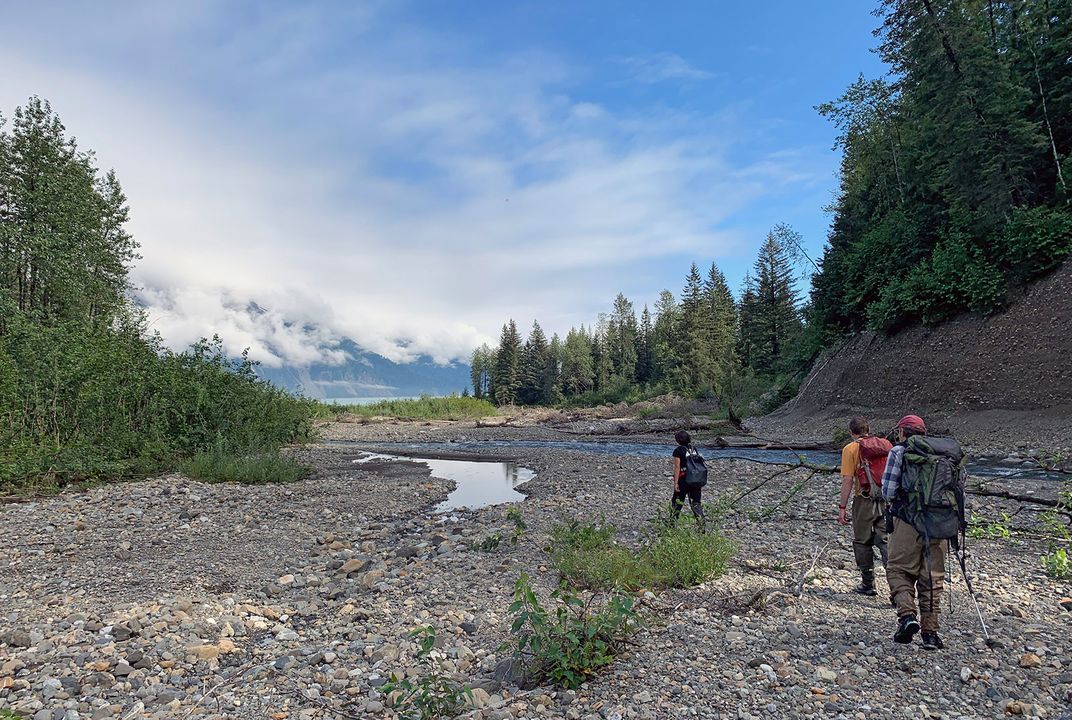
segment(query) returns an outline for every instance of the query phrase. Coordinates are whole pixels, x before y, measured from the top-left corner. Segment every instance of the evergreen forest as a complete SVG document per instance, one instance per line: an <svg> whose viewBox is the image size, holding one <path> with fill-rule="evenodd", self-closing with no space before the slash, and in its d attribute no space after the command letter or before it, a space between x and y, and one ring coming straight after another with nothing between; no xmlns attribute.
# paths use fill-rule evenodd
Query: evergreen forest
<svg viewBox="0 0 1072 720"><path fill-rule="evenodd" d="M715 263L704 275L694 263L678 297L664 289L654 307L637 310L622 294L615 299L611 312L549 341L537 321L524 339L513 320L505 323L497 348L479 347L472 357L474 394L501 404L635 400L669 391L718 398L728 414L765 412L788 398L816 358L848 336L866 330L890 334L916 323L936 324L963 312L993 313L1004 307L1022 286L1059 266L1072 250L1072 0L883 0L877 9L877 52L889 70L883 78L860 77L840 96L815 108L837 128L836 150L842 152L839 186L829 209L833 217L824 251L813 267L797 234L784 224L774 227L763 243L753 269L735 297ZM798 292L794 277L811 268L810 292Z"/></svg>

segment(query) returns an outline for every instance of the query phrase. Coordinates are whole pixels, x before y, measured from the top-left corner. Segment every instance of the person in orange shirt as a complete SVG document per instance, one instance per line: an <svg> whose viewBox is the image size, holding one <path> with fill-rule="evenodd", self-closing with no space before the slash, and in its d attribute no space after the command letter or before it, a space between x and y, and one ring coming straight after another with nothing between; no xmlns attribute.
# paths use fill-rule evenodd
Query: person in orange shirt
<svg viewBox="0 0 1072 720"><path fill-rule="evenodd" d="M887 440L871 435L868 420L860 415L850 419L849 428L852 439L842 451L841 468L841 487L838 520L841 525L849 525L846 515L849 496L852 495L851 517L854 556L861 575L861 582L852 592L870 596L876 596L874 569L874 550L878 549L883 567L887 565L888 555L885 525L885 504L879 487L885 464L885 459L892 445Z"/></svg>

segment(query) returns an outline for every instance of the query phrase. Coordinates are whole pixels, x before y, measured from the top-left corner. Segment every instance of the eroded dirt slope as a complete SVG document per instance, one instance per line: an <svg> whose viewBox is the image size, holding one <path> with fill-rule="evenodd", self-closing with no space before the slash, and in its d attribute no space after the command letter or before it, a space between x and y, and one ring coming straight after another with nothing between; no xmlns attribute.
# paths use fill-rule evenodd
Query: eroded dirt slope
<svg viewBox="0 0 1072 720"><path fill-rule="evenodd" d="M913 327L887 339L867 332L856 336L817 364L796 398L770 415L750 422L757 430L793 436L827 437L852 414L863 411L884 428L909 411L924 416L937 432L950 432L975 445L990 447L1033 447L1067 451L1072 445L1072 264L1067 264L1031 287L1004 312L988 317L966 314L935 328Z"/></svg>

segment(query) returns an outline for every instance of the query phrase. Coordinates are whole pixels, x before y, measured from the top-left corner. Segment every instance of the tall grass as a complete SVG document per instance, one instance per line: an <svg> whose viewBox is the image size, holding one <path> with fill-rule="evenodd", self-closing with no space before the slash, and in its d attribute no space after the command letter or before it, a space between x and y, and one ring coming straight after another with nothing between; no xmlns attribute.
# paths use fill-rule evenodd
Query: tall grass
<svg viewBox="0 0 1072 720"><path fill-rule="evenodd" d="M274 450L268 450L238 454L229 453L222 449L215 449L210 451L199 453L181 463L179 467L180 471L191 478L207 482L235 482L244 484L285 483L297 481L309 474L310 468Z"/></svg>
<svg viewBox="0 0 1072 720"><path fill-rule="evenodd" d="M613 540L614 527L604 524L583 524L575 520L557 524L553 529L550 550L552 561L562 578L574 586L597 590L620 589L634 591L639 589L660 587L675 588L691 587L722 575L734 551L734 544L716 529L701 534L687 521L673 525L660 518L655 520L647 538L639 549L632 549L617 545Z"/></svg>
<svg viewBox="0 0 1072 720"><path fill-rule="evenodd" d="M455 395L441 397L424 396L414 399L385 400L366 405L335 405L320 403L318 407L318 416L330 418L345 414L368 418L375 417L387 417L405 420L459 420L474 419L498 414L498 409L487 400Z"/></svg>

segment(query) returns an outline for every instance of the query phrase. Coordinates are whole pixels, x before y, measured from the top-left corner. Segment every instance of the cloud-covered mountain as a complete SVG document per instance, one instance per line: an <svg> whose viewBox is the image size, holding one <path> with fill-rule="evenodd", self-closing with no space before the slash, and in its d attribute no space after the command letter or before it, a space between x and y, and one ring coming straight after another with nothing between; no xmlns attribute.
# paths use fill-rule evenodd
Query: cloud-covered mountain
<svg viewBox="0 0 1072 720"><path fill-rule="evenodd" d="M405 364L393 362L375 353L362 349L350 340L345 340L335 349L345 354L347 359L340 363L315 362L307 366L287 365L276 367L259 366L256 371L259 376L281 387L316 398L346 398L416 396L424 394L439 395L462 392L469 384L469 366L459 363L444 365L436 364L429 356L422 356Z"/></svg>
<svg viewBox="0 0 1072 720"><path fill-rule="evenodd" d="M400 336L372 350L353 338L332 308L317 300L305 301L291 293L270 294L271 299L282 302L269 306L222 290L207 292L193 288L141 288L133 294L133 301L146 311L152 328L160 332L167 346L180 351L203 337L219 336L227 353L236 358L245 351L256 364L257 375L283 388L315 398L349 398L439 395L462 392L469 384L469 366L457 360L457 351L434 355L427 349L428 345Z"/></svg>

